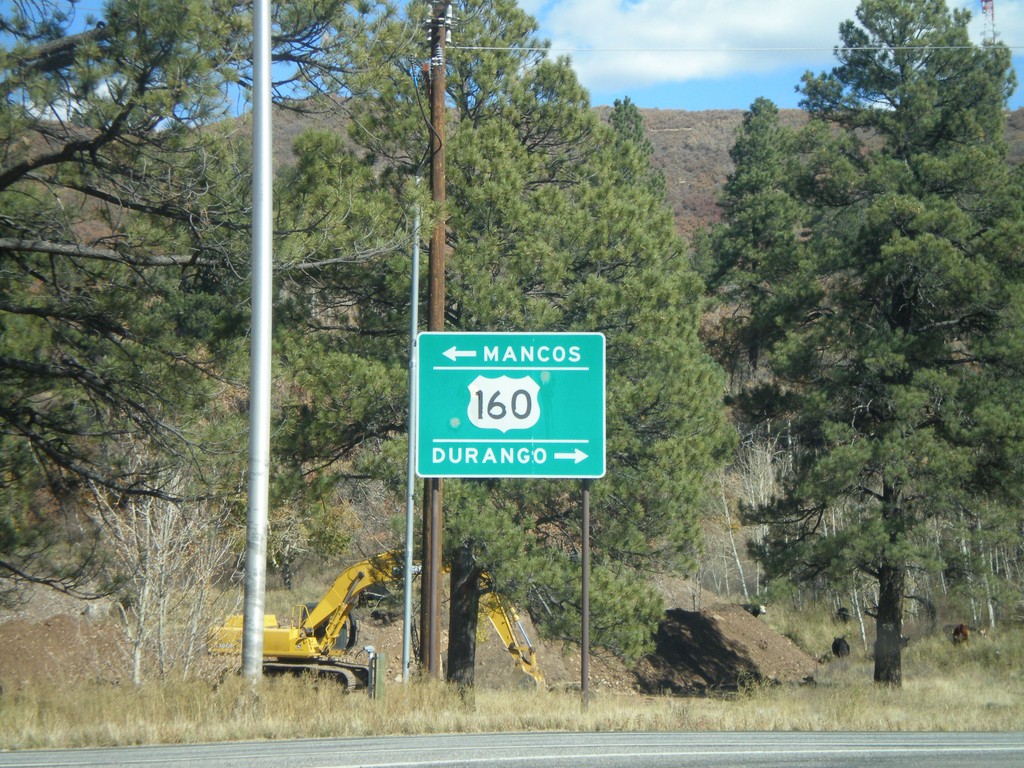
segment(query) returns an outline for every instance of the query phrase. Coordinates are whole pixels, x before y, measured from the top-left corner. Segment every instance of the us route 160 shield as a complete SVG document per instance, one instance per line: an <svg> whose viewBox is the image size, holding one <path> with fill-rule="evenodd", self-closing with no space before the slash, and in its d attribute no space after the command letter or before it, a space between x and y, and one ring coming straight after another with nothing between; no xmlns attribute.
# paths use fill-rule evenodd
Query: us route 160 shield
<svg viewBox="0 0 1024 768"><path fill-rule="evenodd" d="M513 378L504 375L497 378L492 378L480 375L469 384L470 399L467 409L467 413L472 424L481 429L496 429L503 433L513 430L529 429L538 423L541 413L541 407L538 399L539 385L531 377Z"/></svg>

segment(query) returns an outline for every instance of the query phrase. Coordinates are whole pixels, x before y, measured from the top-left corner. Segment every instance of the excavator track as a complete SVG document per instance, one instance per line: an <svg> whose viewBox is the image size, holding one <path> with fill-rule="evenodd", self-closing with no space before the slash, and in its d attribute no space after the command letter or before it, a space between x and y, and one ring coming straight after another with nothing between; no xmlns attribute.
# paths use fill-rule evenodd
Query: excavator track
<svg viewBox="0 0 1024 768"><path fill-rule="evenodd" d="M293 662L279 661L265 661L263 665L263 671L266 676L281 675L308 676L320 679L330 680L344 686L347 692L366 688L369 680L369 667L362 665L332 660L330 661L297 661Z"/></svg>

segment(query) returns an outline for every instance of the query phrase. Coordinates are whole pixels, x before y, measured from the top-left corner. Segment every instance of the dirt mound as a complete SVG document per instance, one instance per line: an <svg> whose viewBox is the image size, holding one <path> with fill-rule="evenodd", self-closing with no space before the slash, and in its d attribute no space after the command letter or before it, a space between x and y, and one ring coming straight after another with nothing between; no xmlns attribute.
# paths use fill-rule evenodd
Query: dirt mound
<svg viewBox="0 0 1024 768"><path fill-rule="evenodd" d="M666 613L655 637L656 649L632 669L615 658L592 649L589 681L592 690L619 693L666 693L697 695L714 690L734 690L743 681L800 682L814 674L816 662L777 632L736 605L717 605L698 613L674 608ZM28 682L44 679L65 683L92 681L121 684L128 680L129 661L123 646L123 628L107 614L90 610L90 605L43 591L24 608L0 616L0 687L14 690ZM476 684L483 688L517 687L532 684L483 619L478 634ZM366 660L357 654L368 644L386 654L388 682L401 680L402 618L376 619L370 608L362 607L355 612L359 615L359 641L354 661ZM540 640L528 616L522 616L523 627L537 649L539 663L549 686L560 688L579 686L580 654L578 646Z"/></svg>
<svg viewBox="0 0 1024 768"><path fill-rule="evenodd" d="M694 612L678 609L668 610L655 636L656 650L642 659L635 671L639 690L648 693L670 693L686 695L735 690L744 682L800 683L813 678L817 662L787 639L737 605L716 605L707 610Z"/></svg>
<svg viewBox="0 0 1024 768"><path fill-rule="evenodd" d="M127 680L128 661L118 642L121 633L112 621L94 621L78 615L55 614L45 619L37 620L19 618L0 623L0 690L17 690L26 683L47 680L61 683L92 682L120 683Z"/></svg>

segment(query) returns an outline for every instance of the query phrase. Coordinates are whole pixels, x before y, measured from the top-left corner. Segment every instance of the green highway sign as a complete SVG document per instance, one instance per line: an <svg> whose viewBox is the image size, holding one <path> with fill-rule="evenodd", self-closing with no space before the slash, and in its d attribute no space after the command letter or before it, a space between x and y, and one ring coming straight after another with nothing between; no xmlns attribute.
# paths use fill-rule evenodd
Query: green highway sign
<svg viewBox="0 0 1024 768"><path fill-rule="evenodd" d="M601 333L471 333L425 332L418 335L416 385L417 410L416 471L420 477L469 477L598 478L605 474L605 338Z"/></svg>

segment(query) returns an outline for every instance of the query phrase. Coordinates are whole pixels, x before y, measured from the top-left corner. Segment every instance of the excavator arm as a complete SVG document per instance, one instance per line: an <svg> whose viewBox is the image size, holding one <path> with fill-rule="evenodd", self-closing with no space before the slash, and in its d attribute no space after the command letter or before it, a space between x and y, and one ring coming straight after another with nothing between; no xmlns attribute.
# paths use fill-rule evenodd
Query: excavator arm
<svg viewBox="0 0 1024 768"><path fill-rule="evenodd" d="M339 576L317 604L303 614L299 629L317 638L319 653L326 654L333 648L345 624L350 618L351 612L360 593L373 584L394 581L402 569L397 558L391 553L384 553L346 568Z"/></svg>
<svg viewBox="0 0 1024 768"><path fill-rule="evenodd" d="M485 591L480 597L480 608L487 616L495 630L501 638L507 650L519 663L523 671L532 677L539 688L544 688L545 680L537 662L535 649L531 643L514 608L498 594L492 591ZM482 580L489 581L489 577L485 574Z"/></svg>

